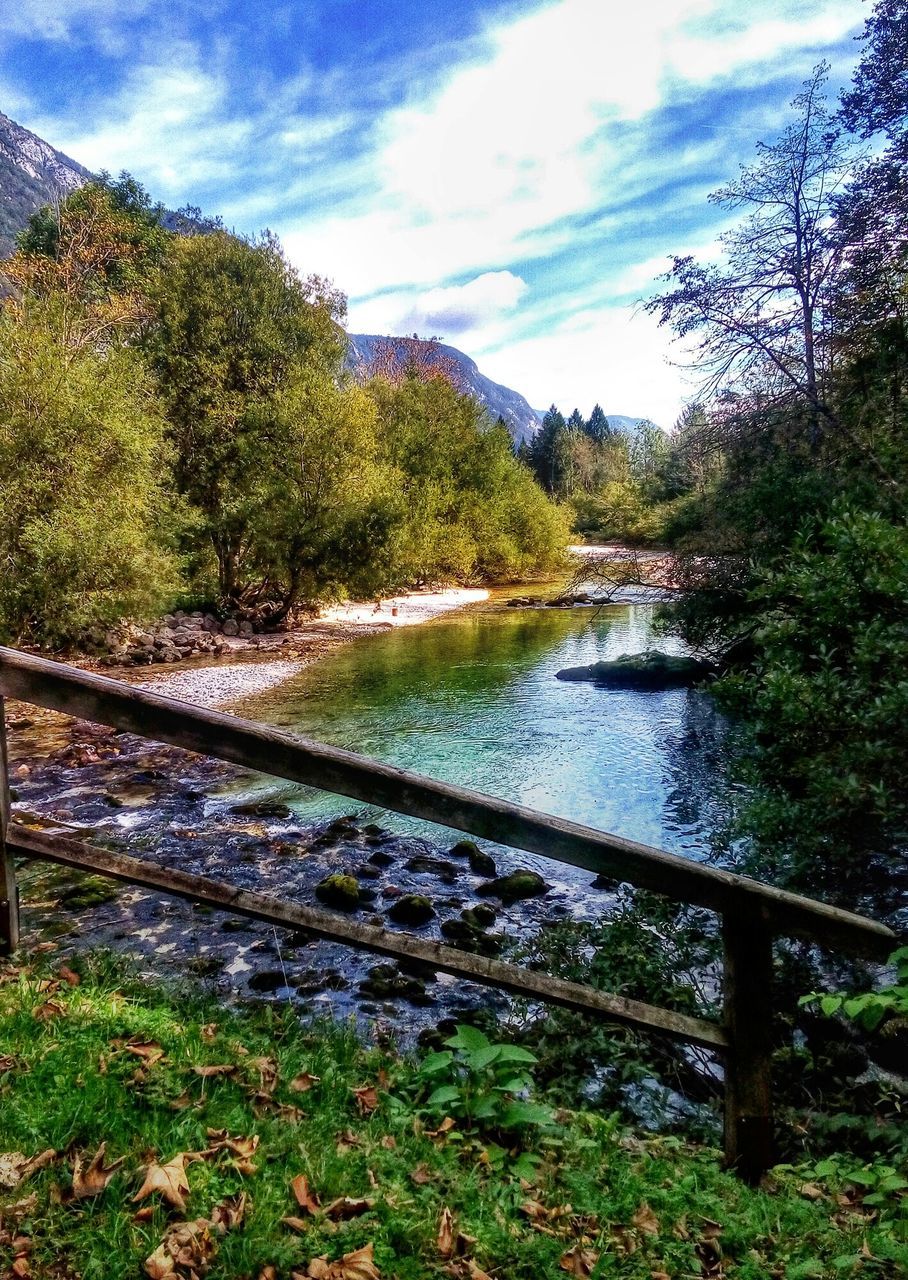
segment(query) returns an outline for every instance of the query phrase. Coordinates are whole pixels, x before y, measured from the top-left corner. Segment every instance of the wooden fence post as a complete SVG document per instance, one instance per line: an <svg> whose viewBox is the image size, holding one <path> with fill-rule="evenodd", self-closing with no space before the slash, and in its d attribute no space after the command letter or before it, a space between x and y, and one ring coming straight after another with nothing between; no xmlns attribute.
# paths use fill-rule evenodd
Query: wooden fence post
<svg viewBox="0 0 908 1280"><path fill-rule="evenodd" d="M19 941L19 909L14 860L7 847L6 840L10 819L9 763L7 743L4 699L0 696L0 955L10 955L17 949Z"/></svg>
<svg viewBox="0 0 908 1280"><path fill-rule="evenodd" d="M771 1067L772 1035L772 983L773 971L772 936L762 921L729 913L723 917L725 1026L731 1043L726 1056L724 1134L726 1163L747 1181L755 1184L774 1162L773 1113Z"/></svg>

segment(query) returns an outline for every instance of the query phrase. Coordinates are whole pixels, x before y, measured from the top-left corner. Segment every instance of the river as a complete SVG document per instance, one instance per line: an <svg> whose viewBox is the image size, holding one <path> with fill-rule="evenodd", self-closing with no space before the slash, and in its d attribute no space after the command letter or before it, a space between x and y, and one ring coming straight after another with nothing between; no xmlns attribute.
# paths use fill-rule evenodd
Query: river
<svg viewBox="0 0 908 1280"><path fill-rule="evenodd" d="M557 681L557 670L644 649L654 643L653 605L613 605L602 608L507 608L507 593L497 592L490 600L424 624L358 639L278 687L248 699L237 708L243 714L443 780L454 782L692 857L705 857L721 842L731 797L722 766L725 725L707 693L682 689L659 691L604 690L589 684ZM348 812L352 802L307 789L271 785L267 793L290 804L302 819ZM432 827L372 810L369 816L397 830L432 835ZM659 648L676 648L660 638ZM587 885L589 873L577 873Z"/></svg>

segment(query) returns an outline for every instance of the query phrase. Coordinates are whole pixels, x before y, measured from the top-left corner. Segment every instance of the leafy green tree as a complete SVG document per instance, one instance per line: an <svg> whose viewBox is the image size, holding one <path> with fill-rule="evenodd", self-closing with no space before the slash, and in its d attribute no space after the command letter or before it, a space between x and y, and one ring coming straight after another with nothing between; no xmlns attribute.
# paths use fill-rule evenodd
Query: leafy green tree
<svg viewBox="0 0 908 1280"><path fill-rule="evenodd" d="M216 560L218 593L224 600L238 601L250 585L257 594L260 584L249 580L259 552L254 546L260 482L281 459L286 442L285 421L287 389L310 373L328 378L338 373L343 353L343 298L317 279L302 280L286 260L276 239L267 234L254 243L220 231L178 240L156 296L157 316L151 349L175 449L176 485L197 513Z"/></svg>
<svg viewBox="0 0 908 1280"><path fill-rule="evenodd" d="M71 344L73 304L58 297L27 300L0 310L0 555L5 569L0 576L0 630L7 642L58 645L82 639L91 629L107 626L123 615L149 615L166 602L177 586L177 565L167 546L174 515L164 483L168 462L163 418L152 383L137 352L123 343Z"/></svg>

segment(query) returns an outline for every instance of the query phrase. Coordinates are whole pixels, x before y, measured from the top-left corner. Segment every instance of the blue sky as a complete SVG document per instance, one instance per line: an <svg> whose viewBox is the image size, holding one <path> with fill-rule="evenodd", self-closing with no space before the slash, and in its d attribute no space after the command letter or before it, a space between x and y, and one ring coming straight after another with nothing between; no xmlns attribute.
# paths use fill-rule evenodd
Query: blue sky
<svg viewBox="0 0 908 1280"><path fill-rule="evenodd" d="M11 0L0 9L0 109L92 169L129 170L167 205L197 204L246 234L270 226L301 271L329 277L349 295L349 327L355 331L436 334L474 356L486 374L519 390L538 408L550 404L648 416L668 427L695 386L672 364L669 338L637 305L673 253L715 254L724 217L705 197L752 157L756 139L771 140L784 122L788 102L821 57L831 61L833 87L849 80L867 7L858 0L452 0L293 0L268 6L248 0Z"/></svg>

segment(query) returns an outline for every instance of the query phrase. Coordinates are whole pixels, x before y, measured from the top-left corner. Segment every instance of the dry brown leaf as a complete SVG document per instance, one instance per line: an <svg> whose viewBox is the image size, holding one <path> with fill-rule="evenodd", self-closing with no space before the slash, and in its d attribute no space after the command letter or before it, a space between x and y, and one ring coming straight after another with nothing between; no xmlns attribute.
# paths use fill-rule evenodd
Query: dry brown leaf
<svg viewBox="0 0 908 1280"><path fill-rule="evenodd" d="M230 1075L236 1072L237 1068L235 1064L211 1064L213 1065L195 1066L193 1069L196 1075L205 1078Z"/></svg>
<svg viewBox="0 0 908 1280"><path fill-rule="evenodd" d="M56 1157L56 1150L48 1149L30 1159L20 1152L0 1153L0 1188L13 1189L30 1176L53 1161Z"/></svg>
<svg viewBox="0 0 908 1280"><path fill-rule="evenodd" d="M456 1121L450 1117L446 1117L436 1130L425 1130L425 1136L431 1139L442 1137L456 1127Z"/></svg>
<svg viewBox="0 0 908 1280"><path fill-rule="evenodd" d="M12 1275L22 1280L31 1276L30 1264L27 1255L23 1253L15 1256L11 1268Z"/></svg>
<svg viewBox="0 0 908 1280"><path fill-rule="evenodd" d="M213 1023L205 1024L200 1028L200 1033L203 1040L209 1041L214 1039L217 1033L218 1027L217 1023L211 1022Z"/></svg>
<svg viewBox="0 0 908 1280"><path fill-rule="evenodd" d="M278 1280L278 1274L277 1270L274 1266L269 1264L262 1268L257 1279L258 1280Z"/></svg>
<svg viewBox="0 0 908 1280"><path fill-rule="evenodd" d="M249 1063L257 1069L260 1081L259 1088L261 1092L270 1094L277 1085L279 1072L277 1063L273 1058L265 1057L252 1057Z"/></svg>
<svg viewBox="0 0 908 1280"><path fill-rule="evenodd" d="M125 1156L116 1160L109 1165L104 1165L104 1156L107 1142L102 1142L89 1164L83 1168L81 1156L75 1155L73 1165L71 1198L76 1200L88 1198L98 1195L105 1189L117 1171L124 1162Z"/></svg>
<svg viewBox="0 0 908 1280"><path fill-rule="evenodd" d="M380 1274L374 1264L372 1242L363 1247L346 1254L340 1259L328 1264L327 1257L314 1258L309 1263L306 1274L309 1280L381 1280Z"/></svg>
<svg viewBox="0 0 908 1280"><path fill-rule="evenodd" d="M453 1217L449 1208L446 1206L442 1208L437 1235L437 1248L440 1258L447 1259L452 1256L454 1249L454 1240Z"/></svg>
<svg viewBox="0 0 908 1280"><path fill-rule="evenodd" d="M314 1214L320 1211L321 1206L318 1196L311 1190L306 1175L300 1174L293 1178L290 1185L298 1205L309 1213Z"/></svg>
<svg viewBox="0 0 908 1280"><path fill-rule="evenodd" d="M184 1153L179 1153L163 1166L153 1161L146 1168L144 1181L140 1189L133 1198L133 1204L154 1193L159 1193L166 1202L181 1212L185 1211L186 1206L184 1197L190 1190L186 1176L184 1162L185 1158Z"/></svg>
<svg viewBox="0 0 908 1280"><path fill-rule="evenodd" d="M297 1216L289 1215L281 1218L282 1223L297 1232L302 1233L307 1230L309 1225L307 1221Z"/></svg>
<svg viewBox="0 0 908 1280"><path fill-rule="evenodd" d="M433 1180L433 1176L425 1163L420 1163L410 1174L410 1180L417 1186L425 1185Z"/></svg>
<svg viewBox="0 0 908 1280"><path fill-rule="evenodd" d="M599 1253L592 1249L586 1248L578 1244L561 1256L559 1263L560 1269L575 1277L590 1277L599 1259Z"/></svg>
<svg viewBox="0 0 908 1280"><path fill-rule="evenodd" d="M145 1205L133 1215L133 1222L145 1222L150 1220L154 1215L154 1207L151 1205Z"/></svg>
<svg viewBox="0 0 908 1280"><path fill-rule="evenodd" d="M65 1005L56 1000L49 1000L33 1009L33 1017L38 1021L48 1021L65 1013L66 1009Z"/></svg>
<svg viewBox="0 0 908 1280"><path fill-rule="evenodd" d="M212 1210L210 1219L214 1227L229 1231L241 1225L245 1215L247 1204L247 1197L245 1192L241 1192L235 1195L226 1197L223 1201Z"/></svg>
<svg viewBox="0 0 908 1280"><path fill-rule="evenodd" d="M163 1243L144 1261L144 1269L147 1276L152 1280L165 1280L176 1275L174 1260L167 1251Z"/></svg>
<svg viewBox="0 0 908 1280"><path fill-rule="evenodd" d="M371 1198L338 1197L325 1207L324 1212L327 1217L334 1221L340 1221L359 1216L371 1210L375 1204L375 1200Z"/></svg>
<svg viewBox="0 0 908 1280"><path fill-rule="evenodd" d="M308 1091L316 1084L320 1082L320 1077L307 1072L303 1072L292 1079L288 1087L292 1090L298 1092L304 1092Z"/></svg>
<svg viewBox="0 0 908 1280"><path fill-rule="evenodd" d="M168 1232L161 1244L144 1262L145 1273L152 1280L167 1280L171 1277L187 1280L196 1280L208 1272L210 1263L217 1251L217 1243L212 1233L222 1231L207 1219L201 1218L191 1222L177 1223Z"/></svg>
<svg viewBox="0 0 908 1280"><path fill-rule="evenodd" d="M177 1111L189 1108L194 1105L194 1101L188 1093L184 1092L178 1097L171 1100L168 1105L171 1110Z"/></svg>
<svg viewBox="0 0 908 1280"><path fill-rule="evenodd" d="M824 1194L823 1190L817 1185L810 1183L805 1183L800 1186L799 1191L800 1195L807 1199L815 1201L823 1198Z"/></svg>
<svg viewBox="0 0 908 1280"><path fill-rule="evenodd" d="M79 985L81 981L80 975L64 964L62 964L59 970L59 977L71 987L75 987Z"/></svg>
<svg viewBox="0 0 908 1280"><path fill-rule="evenodd" d="M651 1273L650 1280L672 1280L672 1278L667 1272L661 1271L652 1271Z"/></svg>
<svg viewBox="0 0 908 1280"><path fill-rule="evenodd" d="M368 1115L372 1113L379 1105L379 1100L377 1091L375 1085L366 1085L351 1090L357 1101L361 1114Z"/></svg>
<svg viewBox="0 0 908 1280"><path fill-rule="evenodd" d="M337 1135L336 1146L337 1155L344 1155L349 1151L362 1145L362 1139L349 1129L348 1129Z"/></svg>
<svg viewBox="0 0 908 1280"><path fill-rule="evenodd" d="M133 1038L123 1045L124 1051L140 1058L146 1067L152 1066L165 1057L163 1048L156 1042L143 1040L139 1038Z"/></svg>
<svg viewBox="0 0 908 1280"><path fill-rule="evenodd" d="M306 1117L306 1113L299 1108L288 1104L276 1104L273 1099L268 1099L267 1103L253 1104L253 1110L257 1116L272 1115L291 1124L300 1124Z"/></svg>
<svg viewBox="0 0 908 1280"><path fill-rule="evenodd" d="M395 1150L397 1147L396 1139L391 1135L384 1135L381 1139L380 1146L386 1150Z"/></svg>
<svg viewBox="0 0 908 1280"><path fill-rule="evenodd" d="M658 1236L660 1231L660 1222L648 1204L645 1200L632 1217L632 1225L645 1235Z"/></svg>

